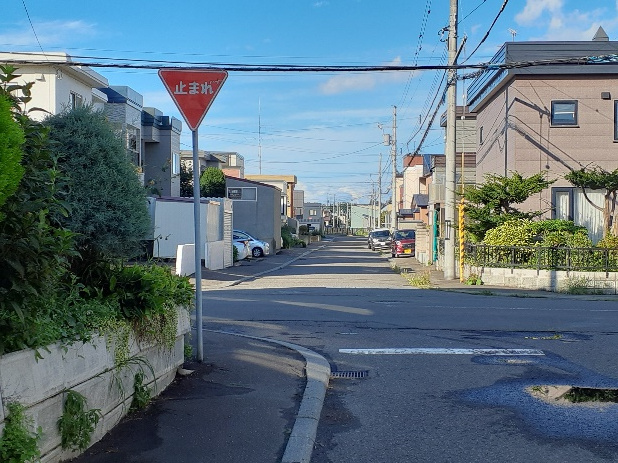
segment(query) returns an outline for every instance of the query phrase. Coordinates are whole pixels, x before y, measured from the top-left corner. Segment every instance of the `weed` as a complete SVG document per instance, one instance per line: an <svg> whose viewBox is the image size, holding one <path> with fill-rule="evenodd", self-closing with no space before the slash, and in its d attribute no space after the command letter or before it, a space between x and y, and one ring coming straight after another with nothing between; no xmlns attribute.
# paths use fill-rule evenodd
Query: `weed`
<svg viewBox="0 0 618 463"><path fill-rule="evenodd" d="M184 358L185 360L189 360L193 358L193 349L190 343L186 342L185 341L184 348Z"/></svg>
<svg viewBox="0 0 618 463"><path fill-rule="evenodd" d="M422 273L407 277L411 285L420 288L431 288L430 273L431 272L427 271Z"/></svg>
<svg viewBox="0 0 618 463"><path fill-rule="evenodd" d="M102 415L99 409L86 410L87 403L86 398L78 392L71 390L67 390L63 413L57 423L61 436L61 445L63 449L78 450L85 450L89 445L91 441L91 436Z"/></svg>
<svg viewBox="0 0 618 463"><path fill-rule="evenodd" d="M25 407L17 402L12 402L7 404L8 414L5 419L5 426L0 441L0 461L11 463L26 463L36 461L40 455L40 451L38 447L38 442L42 435L42 430L40 427L33 431L33 422L31 418L26 416L24 412Z"/></svg>
<svg viewBox="0 0 618 463"><path fill-rule="evenodd" d="M589 402L618 402L618 390L614 389L602 389L590 388L572 387L564 396L564 398L573 403Z"/></svg>
<svg viewBox="0 0 618 463"><path fill-rule="evenodd" d="M466 280L465 279L465 284L468 285L483 285L483 283L480 277L476 274L470 274Z"/></svg>
<svg viewBox="0 0 618 463"><path fill-rule="evenodd" d="M144 371L138 371L134 377L134 390L133 399L129 411L135 411L143 409L147 406L150 401L151 397L151 390L146 386L143 383L145 376Z"/></svg>
<svg viewBox="0 0 618 463"><path fill-rule="evenodd" d="M478 293L480 295L487 296L491 296L495 294L492 291L488 290L483 290Z"/></svg>
<svg viewBox="0 0 618 463"><path fill-rule="evenodd" d="M572 278L567 278L566 285L564 290L567 294L576 295L584 295L592 293L590 288L589 288L591 280L586 277L576 277Z"/></svg>

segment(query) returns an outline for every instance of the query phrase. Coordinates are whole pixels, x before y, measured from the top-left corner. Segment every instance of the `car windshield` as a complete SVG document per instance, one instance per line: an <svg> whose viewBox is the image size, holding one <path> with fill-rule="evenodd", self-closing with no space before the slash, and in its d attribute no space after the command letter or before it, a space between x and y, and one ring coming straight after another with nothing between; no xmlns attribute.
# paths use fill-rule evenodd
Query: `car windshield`
<svg viewBox="0 0 618 463"><path fill-rule="evenodd" d="M389 236L389 234L388 230L381 230L379 231L374 231L373 234L374 237L378 237L380 238Z"/></svg>
<svg viewBox="0 0 618 463"><path fill-rule="evenodd" d="M400 231L395 233L395 239L399 240L404 239L414 239L415 237L415 232L413 231Z"/></svg>

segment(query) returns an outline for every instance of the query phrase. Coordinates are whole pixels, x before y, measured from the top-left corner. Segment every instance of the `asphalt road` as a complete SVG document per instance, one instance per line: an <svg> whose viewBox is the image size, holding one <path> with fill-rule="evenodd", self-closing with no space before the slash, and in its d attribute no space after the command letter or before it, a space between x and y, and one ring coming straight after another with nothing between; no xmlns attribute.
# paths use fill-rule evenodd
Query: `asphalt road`
<svg viewBox="0 0 618 463"><path fill-rule="evenodd" d="M284 268L233 287L210 291L204 294L204 327L293 342L323 354L340 375L360 378L333 378L325 401L312 463L353 461L358 462L601 462L618 460L618 404L558 404L532 397L526 388L551 385L618 388L617 342L618 308L616 301L591 301L580 298L522 298L416 289L391 270L387 257L367 249L364 238L338 238ZM516 349L508 355L485 355L475 351L452 349ZM400 349L396 354L377 350L361 353L340 349L388 349ZM524 348L538 355L517 355ZM419 352L402 349L443 349Z"/></svg>

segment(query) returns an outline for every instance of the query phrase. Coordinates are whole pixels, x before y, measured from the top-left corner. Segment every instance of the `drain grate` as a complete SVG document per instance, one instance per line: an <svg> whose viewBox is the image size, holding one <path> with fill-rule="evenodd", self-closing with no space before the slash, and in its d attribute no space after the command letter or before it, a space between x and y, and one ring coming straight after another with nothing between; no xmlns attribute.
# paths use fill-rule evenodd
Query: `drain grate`
<svg viewBox="0 0 618 463"><path fill-rule="evenodd" d="M335 371L331 373L331 377L334 378L363 378L368 377L369 373L368 369L363 371Z"/></svg>

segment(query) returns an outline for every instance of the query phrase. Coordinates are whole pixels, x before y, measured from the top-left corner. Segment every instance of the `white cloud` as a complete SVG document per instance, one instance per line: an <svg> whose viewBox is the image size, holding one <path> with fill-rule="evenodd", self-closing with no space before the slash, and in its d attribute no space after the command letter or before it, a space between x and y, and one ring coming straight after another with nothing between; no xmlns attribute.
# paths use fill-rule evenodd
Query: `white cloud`
<svg viewBox="0 0 618 463"><path fill-rule="evenodd" d="M318 1L313 4L313 6L318 8L320 7L329 5L329 2L327 1L325 1L321 0L323 1Z"/></svg>
<svg viewBox="0 0 618 463"><path fill-rule="evenodd" d="M378 85L383 83L396 82L405 82L409 77L409 73L398 71L383 71L385 72L359 73L349 73L341 74L331 78L320 86L320 90L323 94L330 95L353 91L364 91L372 89ZM397 57L386 65L401 65L401 58Z"/></svg>
<svg viewBox="0 0 618 463"><path fill-rule="evenodd" d="M563 0L526 0L526 4L523 10L515 16L516 22L521 25L528 25L532 24L539 19L546 10L552 14L561 13L564 4Z"/></svg>
<svg viewBox="0 0 618 463"><path fill-rule="evenodd" d="M528 0L523 10L514 17L518 25L535 27L545 29L544 33L536 37L530 37L531 40L552 40L559 41L564 40L573 41L582 40L590 41L598 29L601 25L611 37L612 32L618 31L618 17L615 11L611 11L611 8L600 8L588 10L576 9L571 9L566 6L564 0Z"/></svg>
<svg viewBox="0 0 618 463"><path fill-rule="evenodd" d="M70 40L74 40L81 37L91 37L95 35L95 25L78 20L72 21L58 21L38 22L34 22L34 29L36 32L36 37L29 24L24 24L22 29L11 32L0 34L0 43L4 45L17 46L38 46L37 39L44 48L64 44Z"/></svg>

